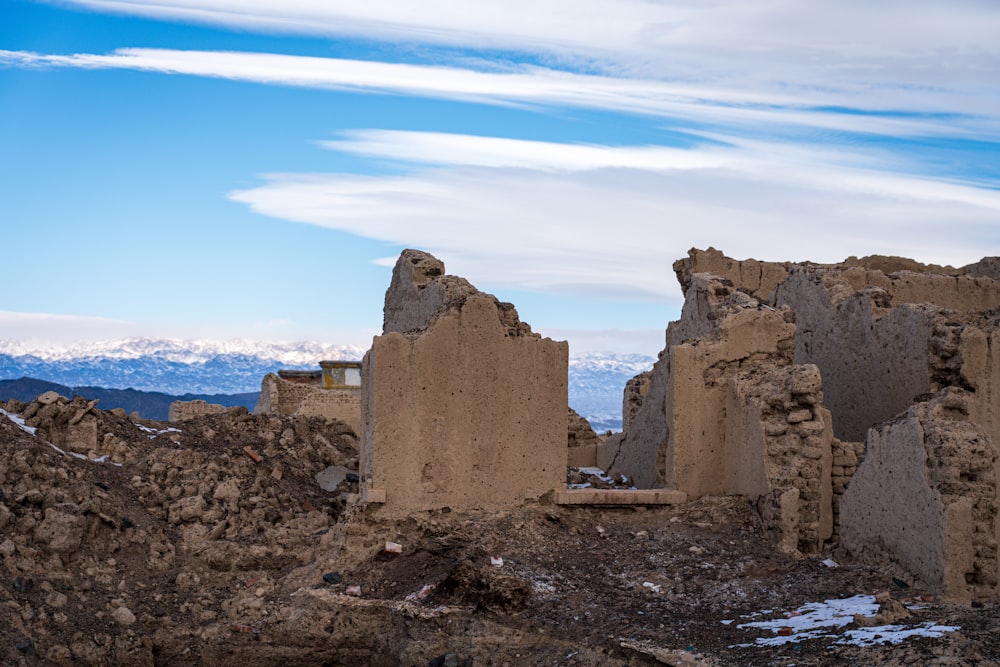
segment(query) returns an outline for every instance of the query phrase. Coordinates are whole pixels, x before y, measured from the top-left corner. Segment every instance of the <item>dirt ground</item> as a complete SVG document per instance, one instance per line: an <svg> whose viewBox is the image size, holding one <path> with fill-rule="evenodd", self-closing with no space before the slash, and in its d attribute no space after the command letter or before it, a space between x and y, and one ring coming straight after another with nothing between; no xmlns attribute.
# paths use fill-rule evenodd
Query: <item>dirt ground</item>
<svg viewBox="0 0 1000 667"><path fill-rule="evenodd" d="M140 422L99 410L100 446L82 458L61 452L0 413L0 665L438 665L1000 665L1000 614L995 603L960 607L930 599L899 570L853 564L835 548L817 557L795 558L777 552L762 537L759 520L747 500L717 497L673 507L602 508L537 504L495 514L420 513L398 522L380 518L377 507L356 505L357 478L351 475L332 491L323 490L314 476L332 465L357 470L357 439L346 425L319 419L254 416L241 409L177 424ZM859 617L819 638L792 638L780 646L758 644L789 632L740 626L752 619L797 619L806 603L880 594L884 619L902 627L957 626L935 637L914 637L892 644L890 632L878 630L870 647L840 643L849 631L867 624Z"/></svg>

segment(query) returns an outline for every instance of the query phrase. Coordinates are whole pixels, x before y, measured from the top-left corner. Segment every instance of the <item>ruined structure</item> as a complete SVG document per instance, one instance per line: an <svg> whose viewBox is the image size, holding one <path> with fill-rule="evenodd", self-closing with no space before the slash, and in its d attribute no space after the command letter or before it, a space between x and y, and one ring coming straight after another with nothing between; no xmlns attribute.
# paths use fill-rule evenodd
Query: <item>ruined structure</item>
<svg viewBox="0 0 1000 667"><path fill-rule="evenodd" d="M360 361L320 361L321 371L281 371L277 374L268 374L263 378L260 394L253 413L335 419L348 424L357 434L360 430L361 412Z"/></svg>
<svg viewBox="0 0 1000 667"><path fill-rule="evenodd" d="M427 253L406 249L396 263L385 300L383 335L377 336L364 360L360 468L363 497L370 502L383 502L383 513L392 514L447 507L458 509L505 507L536 499L566 485L568 344L541 337L519 320L515 307L478 290L462 278L445 275L443 263Z"/></svg>
<svg viewBox="0 0 1000 667"><path fill-rule="evenodd" d="M837 536L850 551L864 558L897 561L929 586L950 597L964 600L997 592L997 459L994 443L1000 442L1000 398L995 385L1000 377L1000 260L991 257L964 268L936 267L894 257L851 258L837 265L737 261L711 249L694 251L673 265L686 296L681 318L667 329L666 347L649 377L647 395L638 394L645 378L626 389L623 414L627 430L601 447L598 463L632 476L642 486L676 488L691 496L736 493L755 499L768 528L782 547L814 552L826 538Z"/></svg>
<svg viewBox="0 0 1000 667"><path fill-rule="evenodd" d="M185 421L206 415L223 413L229 409L225 406L217 404L211 404L201 399L196 399L191 401L175 401L170 404L168 415L168 421L174 422L179 421Z"/></svg>
<svg viewBox="0 0 1000 667"><path fill-rule="evenodd" d="M869 432L865 461L852 480L842 503L843 541L859 556L878 560L890 556L923 581L935 583L952 598L966 601L990 596L996 592L997 576L996 531L997 504L995 455L991 439L982 427L969 419L967 392L949 387L930 400L919 403L898 418L878 425Z"/></svg>
<svg viewBox="0 0 1000 667"><path fill-rule="evenodd" d="M578 414L575 410L569 407L568 416L568 432L567 436L568 456L568 464L572 467L592 467L597 465L597 451L602 439L593 430L589 422Z"/></svg>
<svg viewBox="0 0 1000 667"><path fill-rule="evenodd" d="M53 391L49 391L40 395L31 403L27 405L22 413L26 425L38 429L39 436L58 446L73 452L84 454L94 451L98 447L97 408L98 400L90 400L77 396L71 400Z"/></svg>

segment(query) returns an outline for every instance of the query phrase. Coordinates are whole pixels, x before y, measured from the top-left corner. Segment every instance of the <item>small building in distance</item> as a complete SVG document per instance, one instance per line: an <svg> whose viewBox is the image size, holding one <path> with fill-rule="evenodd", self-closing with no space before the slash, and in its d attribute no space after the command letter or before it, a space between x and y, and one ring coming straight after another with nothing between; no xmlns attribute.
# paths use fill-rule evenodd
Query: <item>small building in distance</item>
<svg viewBox="0 0 1000 667"><path fill-rule="evenodd" d="M253 413L304 416L317 416L341 421L349 425L357 434L360 430L361 400L360 374L361 362L345 360L324 360L319 362L320 370L280 370L276 373L269 373L263 379L259 398Z"/></svg>

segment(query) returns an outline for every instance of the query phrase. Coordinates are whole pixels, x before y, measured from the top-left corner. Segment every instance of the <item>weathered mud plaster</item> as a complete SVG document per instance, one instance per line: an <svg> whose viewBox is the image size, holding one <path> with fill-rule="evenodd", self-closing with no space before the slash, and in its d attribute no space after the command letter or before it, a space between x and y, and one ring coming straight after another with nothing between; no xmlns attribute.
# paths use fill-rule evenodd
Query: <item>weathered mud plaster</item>
<svg viewBox="0 0 1000 667"><path fill-rule="evenodd" d="M850 549L873 559L898 561L921 579L959 600L997 595L996 546L1000 533L996 479L1000 478L1000 461L995 448L1000 439L1000 259L989 257L962 268L930 266L899 257L851 258L837 265L737 261L711 250L693 250L673 266L683 286L695 283L698 271L710 268L738 288L774 307L790 307L795 313L795 364L816 364L822 377L824 402L832 414L834 433L831 483L834 493L834 531L839 517L842 540ZM791 494L774 499L774 515L798 501Z"/></svg>
<svg viewBox="0 0 1000 667"><path fill-rule="evenodd" d="M518 319L516 308L476 289L462 278L445 275L443 263L427 253L406 249L397 261L385 303L384 335L375 337L363 364L362 421L360 463L363 494L370 501L384 501L383 513L393 514L447 507L455 509L498 508L535 500L565 485L567 458L567 394L568 344L541 337Z"/></svg>
<svg viewBox="0 0 1000 667"><path fill-rule="evenodd" d="M976 317L978 313L1000 309L1000 284L994 278L999 272L1000 260L991 257L961 268L925 265L906 258L878 256L849 259L835 265L731 259L714 249L690 250L687 258L675 262L674 269L682 286L689 284L694 274L708 270L733 283L734 289L743 290L775 307L788 306L796 313L795 364L815 363L822 371L825 402L833 414L835 436L843 440L862 441L868 428L907 409L918 396L935 391L942 383L935 383L934 374L941 370L939 347L952 356L956 354L945 334L948 327ZM961 361L955 358L942 367L953 367Z"/></svg>
<svg viewBox="0 0 1000 667"><path fill-rule="evenodd" d="M612 472L630 475L638 488L664 487L685 492L691 499L706 495L743 495L757 502L780 549L815 552L832 533L832 419L823 404L819 371L814 365L792 366L794 326L791 310L770 308L745 292L734 291L731 282L711 274L687 275L685 301L680 319L668 326L665 348L648 379L637 377L626 391L622 412L634 411L623 434L607 442L599 451L598 464L608 463ZM645 397L635 388L647 384Z"/></svg>
<svg viewBox="0 0 1000 667"><path fill-rule="evenodd" d="M783 551L811 553L818 551L833 532L833 512L831 474L833 454L831 413L824 407L818 368L813 365L771 367L761 366L749 368L729 378L726 408L726 436L729 452L722 462L723 484L727 493L743 495L757 502L768 531Z"/></svg>
<svg viewBox="0 0 1000 667"><path fill-rule="evenodd" d="M996 543L997 498L994 446L988 434L969 418L968 392L950 387L933 399L910 408L904 415L870 430L865 458L845 491L840 507L841 543L857 557L878 562L896 560L924 584L944 596L961 602L995 594L998 578Z"/></svg>

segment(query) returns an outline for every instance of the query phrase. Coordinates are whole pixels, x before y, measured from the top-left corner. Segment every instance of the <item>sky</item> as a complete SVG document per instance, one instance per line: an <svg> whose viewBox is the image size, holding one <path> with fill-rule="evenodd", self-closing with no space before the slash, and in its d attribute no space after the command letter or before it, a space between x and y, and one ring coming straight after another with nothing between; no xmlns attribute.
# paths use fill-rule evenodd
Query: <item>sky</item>
<svg viewBox="0 0 1000 667"><path fill-rule="evenodd" d="M131 336L368 344L381 328L383 298L395 259L405 247L426 250L481 289L513 303L537 332L570 342L571 354L601 351L656 354L683 300L671 266L691 248L717 247L733 258L835 262L852 255L891 254L957 267L1000 252L1000 8L990 0L813 0L664 0L438 0L434 2L307 0L2 0L0 18L0 338L59 345Z"/></svg>

